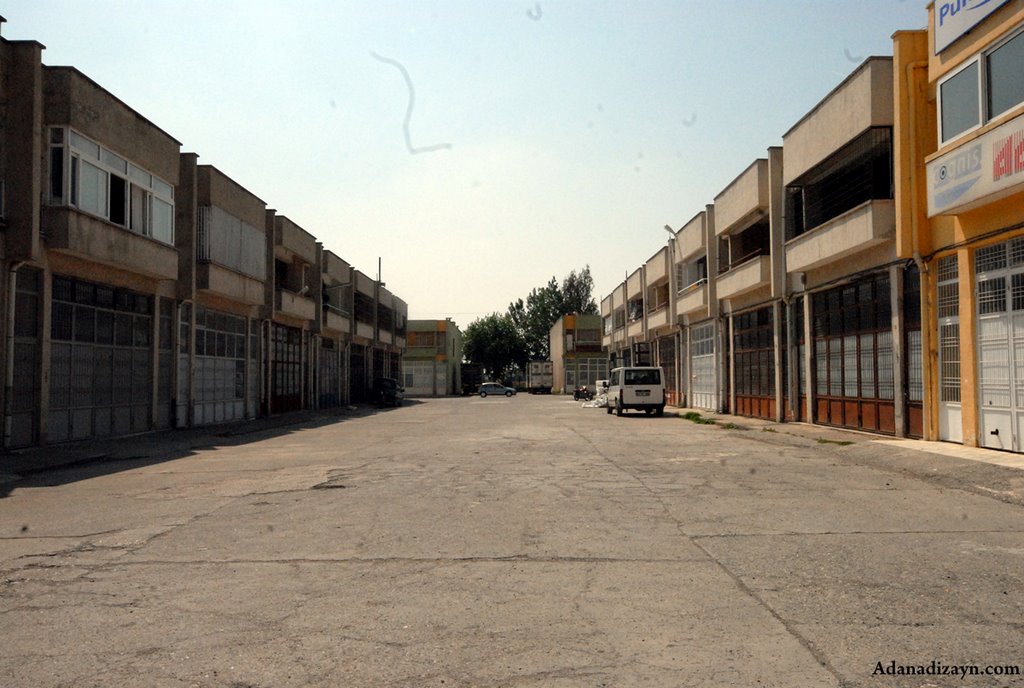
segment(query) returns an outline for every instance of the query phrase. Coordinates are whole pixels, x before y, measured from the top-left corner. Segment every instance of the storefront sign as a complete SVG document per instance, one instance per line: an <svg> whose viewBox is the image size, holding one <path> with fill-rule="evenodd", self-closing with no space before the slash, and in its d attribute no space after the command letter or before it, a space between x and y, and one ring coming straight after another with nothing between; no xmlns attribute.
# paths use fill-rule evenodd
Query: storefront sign
<svg viewBox="0 0 1024 688"><path fill-rule="evenodd" d="M1024 117L1017 117L973 141L958 148L932 161L927 165L928 185L928 215L949 214L981 198L1021 184L1024 180Z"/></svg>
<svg viewBox="0 0 1024 688"><path fill-rule="evenodd" d="M1007 0L937 0L934 7L935 27L934 33L935 47L935 54L939 53L960 37L969 31L986 17L1001 6L1006 4Z"/></svg>

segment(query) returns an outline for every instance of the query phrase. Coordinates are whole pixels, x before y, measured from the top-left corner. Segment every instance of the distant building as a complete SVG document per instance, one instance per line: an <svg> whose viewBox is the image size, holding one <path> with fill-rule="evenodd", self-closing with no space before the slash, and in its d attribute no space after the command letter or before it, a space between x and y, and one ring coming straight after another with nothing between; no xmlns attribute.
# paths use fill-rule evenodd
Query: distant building
<svg viewBox="0 0 1024 688"><path fill-rule="evenodd" d="M593 389L596 380L608 378L608 359L602 348L602 319L600 315L569 314L559 318L550 330L550 355L553 365L553 384L552 393L571 393L577 385L586 385Z"/></svg>
<svg viewBox="0 0 1024 688"><path fill-rule="evenodd" d="M461 394L462 333L452 320L408 320L406 351L404 357L404 385L407 396L424 396L435 397Z"/></svg>

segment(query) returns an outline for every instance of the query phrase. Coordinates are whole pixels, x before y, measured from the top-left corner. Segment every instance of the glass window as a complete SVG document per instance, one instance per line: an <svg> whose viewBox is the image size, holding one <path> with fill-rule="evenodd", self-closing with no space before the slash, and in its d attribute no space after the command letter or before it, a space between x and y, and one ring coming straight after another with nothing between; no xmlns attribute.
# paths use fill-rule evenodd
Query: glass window
<svg viewBox="0 0 1024 688"><path fill-rule="evenodd" d="M174 239L173 230L173 218L174 210L172 205L164 201L154 197L152 200L152 211L153 215L152 230L152 237L157 240L168 244L172 244Z"/></svg>
<svg viewBox="0 0 1024 688"><path fill-rule="evenodd" d="M80 179L80 192L78 200L79 207L83 210L103 217L107 216L107 174L99 168L83 160L81 164Z"/></svg>
<svg viewBox="0 0 1024 688"><path fill-rule="evenodd" d="M1024 32L1011 39L990 53L987 57L986 71L987 79L988 117L993 118L1024 101Z"/></svg>
<svg viewBox="0 0 1024 688"><path fill-rule="evenodd" d="M974 62L941 84L940 83L941 137L943 141L947 141L961 133L980 124L978 62Z"/></svg>

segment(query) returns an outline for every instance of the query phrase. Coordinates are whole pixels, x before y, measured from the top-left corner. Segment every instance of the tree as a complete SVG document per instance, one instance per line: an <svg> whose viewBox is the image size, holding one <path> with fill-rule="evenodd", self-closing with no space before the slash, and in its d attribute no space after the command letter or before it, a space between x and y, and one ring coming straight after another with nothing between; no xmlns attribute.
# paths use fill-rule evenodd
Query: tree
<svg viewBox="0 0 1024 688"><path fill-rule="evenodd" d="M480 364L491 379L500 380L509 375L515 368L525 366L529 359L525 344L520 333L514 324L510 316L494 313L471 322L464 333L463 344L464 355L469 362Z"/></svg>
<svg viewBox="0 0 1024 688"><path fill-rule="evenodd" d="M583 314L599 314L598 304L593 297L594 284L590 273L589 264L577 274L574 270L563 280L561 290L563 315L572 313Z"/></svg>
<svg viewBox="0 0 1024 688"><path fill-rule="evenodd" d="M508 306L507 314L524 341L529 360L547 360L550 355L550 329L560 317L573 313L588 314L598 314L598 306L592 295L593 283L588 265L578 273L574 270L567 275L560 285L553 276L544 287L533 289L524 301L519 299Z"/></svg>

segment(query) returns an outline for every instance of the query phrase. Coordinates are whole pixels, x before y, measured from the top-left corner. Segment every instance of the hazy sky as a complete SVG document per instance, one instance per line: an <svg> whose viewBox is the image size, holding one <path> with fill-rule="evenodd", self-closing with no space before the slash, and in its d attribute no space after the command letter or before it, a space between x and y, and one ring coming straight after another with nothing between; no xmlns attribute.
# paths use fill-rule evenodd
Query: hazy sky
<svg viewBox="0 0 1024 688"><path fill-rule="evenodd" d="M381 257L386 286L408 303L410 318L452 318L463 328L476 318L498 310L550 279L590 264L598 301L666 243L665 223L678 229L727 185L869 55L891 55L893 31L927 25L925 0L694 0L609 2L285 0L5 0L3 37L36 40L45 45L44 64L74 66L212 164L372 277ZM405 128L410 95L402 67L414 87L413 110Z"/></svg>

